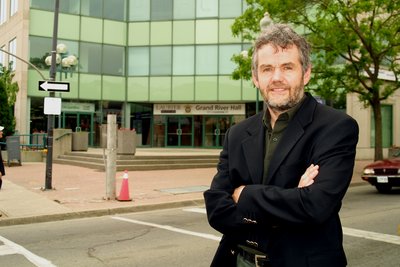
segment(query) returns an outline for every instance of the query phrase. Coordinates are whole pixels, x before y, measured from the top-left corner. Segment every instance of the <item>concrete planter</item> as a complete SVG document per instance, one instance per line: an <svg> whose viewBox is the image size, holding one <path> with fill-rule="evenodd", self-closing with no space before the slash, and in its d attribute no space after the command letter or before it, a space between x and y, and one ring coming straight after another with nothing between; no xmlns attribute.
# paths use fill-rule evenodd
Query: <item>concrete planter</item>
<svg viewBox="0 0 400 267"><path fill-rule="evenodd" d="M72 135L72 151L87 151L88 149L88 136L89 132L73 132Z"/></svg>
<svg viewBox="0 0 400 267"><path fill-rule="evenodd" d="M22 150L21 153L21 162L45 162L47 154L46 151L37 150L37 151L31 150L33 151L27 150ZM8 160L8 156L7 151L1 151L2 153L3 160L6 161Z"/></svg>
<svg viewBox="0 0 400 267"><path fill-rule="evenodd" d="M136 151L136 131L128 130L118 130L117 133L117 154L125 154L134 155Z"/></svg>

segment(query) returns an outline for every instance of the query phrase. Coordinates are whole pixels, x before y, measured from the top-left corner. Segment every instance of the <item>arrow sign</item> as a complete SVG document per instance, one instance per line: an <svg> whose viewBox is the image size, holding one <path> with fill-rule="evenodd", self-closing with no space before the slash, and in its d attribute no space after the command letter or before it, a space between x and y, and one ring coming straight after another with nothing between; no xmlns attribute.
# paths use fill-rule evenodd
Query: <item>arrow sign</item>
<svg viewBox="0 0 400 267"><path fill-rule="evenodd" d="M69 82L61 82L43 81L39 81L39 90L42 91L62 92L69 92L70 90Z"/></svg>

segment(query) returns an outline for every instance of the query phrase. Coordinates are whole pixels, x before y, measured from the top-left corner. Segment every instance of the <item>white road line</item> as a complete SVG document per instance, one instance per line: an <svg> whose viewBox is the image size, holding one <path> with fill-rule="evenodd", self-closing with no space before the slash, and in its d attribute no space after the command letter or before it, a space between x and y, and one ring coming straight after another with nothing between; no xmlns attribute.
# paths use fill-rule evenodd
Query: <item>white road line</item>
<svg viewBox="0 0 400 267"><path fill-rule="evenodd" d="M0 256L7 255L16 254L20 254L22 255L28 260L36 266L39 267L56 267L56 265L54 265L49 261L41 257L40 257L21 246L1 236L0 237L0 242L1 240L4 244L0 249Z"/></svg>
<svg viewBox="0 0 400 267"><path fill-rule="evenodd" d="M215 235L202 233L191 231L186 230L174 227L167 225L163 225L146 222L135 220L125 218L121 217L117 217L113 216L113 219L127 222L137 224L149 226L166 230L179 233L188 235L195 236L216 241L220 241L221 237Z"/></svg>
<svg viewBox="0 0 400 267"><path fill-rule="evenodd" d="M400 236L391 235L373 232L355 229L344 227L343 228L343 233L348 236L358 237L376 241L384 242L393 244L400 245Z"/></svg>
<svg viewBox="0 0 400 267"><path fill-rule="evenodd" d="M183 211L192 212L197 213L206 214L206 209L204 208L184 208Z"/></svg>
<svg viewBox="0 0 400 267"><path fill-rule="evenodd" d="M367 231L350 228L344 227L342 227L344 235L367 239L377 241L400 245L400 236L391 235L374 232ZM206 214L206 212L205 208L186 208L182 210L184 211L198 213Z"/></svg>

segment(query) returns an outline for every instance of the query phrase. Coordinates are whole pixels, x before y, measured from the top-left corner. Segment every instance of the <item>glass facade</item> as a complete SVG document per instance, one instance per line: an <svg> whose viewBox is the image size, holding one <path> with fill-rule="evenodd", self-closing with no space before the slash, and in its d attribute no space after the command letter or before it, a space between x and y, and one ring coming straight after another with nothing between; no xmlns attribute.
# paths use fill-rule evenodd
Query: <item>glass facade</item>
<svg viewBox="0 0 400 267"><path fill-rule="evenodd" d="M68 51L65 55L76 55L78 64L71 73L57 75L57 79L70 81L71 92L62 94L63 101L79 109L63 111L58 126L78 125L80 119L91 120L86 130L91 132L94 146L98 144L99 127L106 122L106 114L117 114L119 127L135 128L140 136L140 145L149 146L195 146L220 147L224 136L213 136L212 127L224 131L221 119L230 123L234 120L242 119L247 115L228 115L216 118L210 113L206 118L201 114L182 116L167 115L159 116L152 115L154 103L215 103L222 101L229 104L254 102L255 95L250 83L232 80L230 76L235 67L231 59L233 55L241 52L248 44L243 43L240 39L232 37L230 28L235 18L242 13L244 0L221 1L207 0L73 0L60 2L58 43L66 44ZM39 68L47 71L49 67L43 61L51 52L52 28L48 22L53 19L54 0L31 0L30 20L29 53L30 61ZM30 69L28 83L28 95L31 100L31 104L36 106L47 93L37 90L37 74ZM93 111L84 113L80 109L86 104L91 104L95 107ZM41 127L36 113L33 124L38 123L35 128ZM208 126L202 127L205 122Z"/></svg>

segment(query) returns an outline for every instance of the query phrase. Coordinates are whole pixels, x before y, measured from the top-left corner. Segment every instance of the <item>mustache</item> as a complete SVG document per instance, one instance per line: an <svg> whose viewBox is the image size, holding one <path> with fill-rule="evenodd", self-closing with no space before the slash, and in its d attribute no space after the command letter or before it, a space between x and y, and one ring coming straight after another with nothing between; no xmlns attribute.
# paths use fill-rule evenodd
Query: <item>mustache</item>
<svg viewBox="0 0 400 267"><path fill-rule="evenodd" d="M288 89L291 87L287 84L283 83L273 83L267 86L269 87L266 88L271 89L279 89L281 88Z"/></svg>

